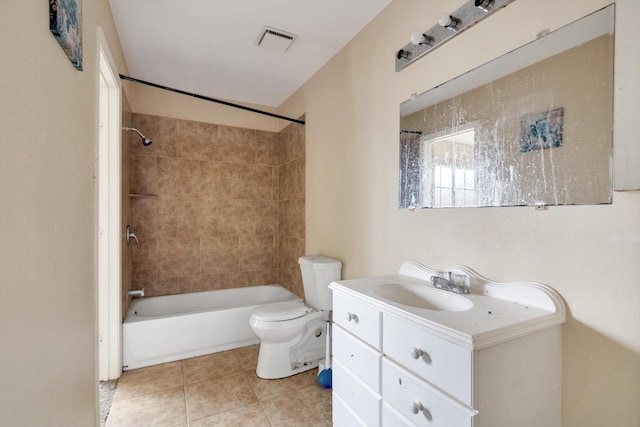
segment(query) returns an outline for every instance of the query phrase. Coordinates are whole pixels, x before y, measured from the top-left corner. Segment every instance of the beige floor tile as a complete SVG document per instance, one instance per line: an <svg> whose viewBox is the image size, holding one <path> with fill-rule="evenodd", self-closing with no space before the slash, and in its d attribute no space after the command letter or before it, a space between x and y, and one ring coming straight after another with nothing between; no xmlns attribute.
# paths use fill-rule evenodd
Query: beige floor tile
<svg viewBox="0 0 640 427"><path fill-rule="evenodd" d="M240 363L243 370L255 370L257 366L260 344L239 348L232 350L238 359Z"/></svg>
<svg viewBox="0 0 640 427"><path fill-rule="evenodd" d="M184 426L187 421L183 386L174 388L129 399L115 401L112 406L107 421L107 427L146 427L150 426L159 427L171 427Z"/></svg>
<svg viewBox="0 0 640 427"><path fill-rule="evenodd" d="M257 403L257 397L250 387L245 375L242 373L237 373L218 377L214 379L186 385L185 388L185 394L188 417L189 422L201 419L230 410L244 407L251 404Z"/></svg>
<svg viewBox="0 0 640 427"><path fill-rule="evenodd" d="M257 376L255 370L245 371L249 383L261 402L268 400L281 395L290 394L293 392L316 385L318 385L316 378L317 369L313 369L296 375L280 379L262 379Z"/></svg>
<svg viewBox="0 0 640 427"><path fill-rule="evenodd" d="M153 393L183 385L183 380L181 362L177 361L133 370L124 372L118 381L114 401L124 399L128 399L141 396L145 394Z"/></svg>
<svg viewBox="0 0 640 427"><path fill-rule="evenodd" d="M331 405L331 390L322 389L318 384L311 387L275 397L261 403L264 411L270 422L272 427L297 427L301 426L310 427L330 427L332 424L331 418L332 414Z"/></svg>
<svg viewBox="0 0 640 427"><path fill-rule="evenodd" d="M259 404L253 404L244 407L228 411L189 423L189 427L272 427Z"/></svg>
<svg viewBox="0 0 640 427"><path fill-rule="evenodd" d="M183 360L182 364L185 384L191 384L206 380L215 379L222 376L234 373L238 373L242 371L240 363L233 351L224 351L203 356Z"/></svg>

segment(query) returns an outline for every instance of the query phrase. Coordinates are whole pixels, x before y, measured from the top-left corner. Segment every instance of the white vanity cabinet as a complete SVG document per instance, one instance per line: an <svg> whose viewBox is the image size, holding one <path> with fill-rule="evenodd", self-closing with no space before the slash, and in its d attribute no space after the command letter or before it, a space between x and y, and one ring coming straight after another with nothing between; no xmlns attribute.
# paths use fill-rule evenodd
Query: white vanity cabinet
<svg viewBox="0 0 640 427"><path fill-rule="evenodd" d="M380 349L381 327L381 314L378 309L355 298L334 293L333 303L334 307L333 315L334 325L332 329L332 354L334 422L335 427L341 426L348 427L360 424L369 427L380 427L381 401L380 380L381 376L380 363L382 355ZM336 413L335 408L345 404L351 411L352 417L341 418L341 410Z"/></svg>
<svg viewBox="0 0 640 427"><path fill-rule="evenodd" d="M531 308L527 305L501 299L487 299L486 295L468 295L475 308L482 313L441 312L432 317L443 322L434 322L428 315L416 316L420 312L376 298L363 283L369 283L372 288L405 279L396 275L369 282L360 279L341 281L332 284L334 309L332 337L333 387L333 426L401 427L408 426L446 427L561 427L561 326L565 317L554 318L551 311ZM476 335L455 329L459 325L459 329L481 327ZM472 325L486 321L490 325Z"/></svg>

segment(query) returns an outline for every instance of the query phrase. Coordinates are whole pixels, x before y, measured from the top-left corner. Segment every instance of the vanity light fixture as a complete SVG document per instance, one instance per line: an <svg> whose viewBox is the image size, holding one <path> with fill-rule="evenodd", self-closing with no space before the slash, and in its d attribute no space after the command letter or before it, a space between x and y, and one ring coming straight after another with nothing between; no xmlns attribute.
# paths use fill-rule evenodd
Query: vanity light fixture
<svg viewBox="0 0 640 427"><path fill-rule="evenodd" d="M489 12L491 9L493 5L494 1L492 0L475 0L474 3L475 6L484 12Z"/></svg>
<svg viewBox="0 0 640 427"><path fill-rule="evenodd" d="M460 20L459 20L453 16L445 13L440 16L438 20L438 24L444 28L454 31L457 31L457 27L460 22Z"/></svg>
<svg viewBox="0 0 640 427"><path fill-rule="evenodd" d="M433 38L421 32L416 30L411 33L410 40L412 44L416 45L420 45L425 47L429 47L433 41Z"/></svg>
<svg viewBox="0 0 640 427"><path fill-rule="evenodd" d="M412 52L406 50L400 49L397 53L396 57L398 61L402 61L407 62L411 61Z"/></svg>
<svg viewBox="0 0 640 427"><path fill-rule="evenodd" d="M412 31L409 43L395 52L395 63L396 71L399 71L428 53L451 38L467 29L501 8L506 6L516 0L470 0L452 13L445 13L440 16L436 25L425 31Z"/></svg>

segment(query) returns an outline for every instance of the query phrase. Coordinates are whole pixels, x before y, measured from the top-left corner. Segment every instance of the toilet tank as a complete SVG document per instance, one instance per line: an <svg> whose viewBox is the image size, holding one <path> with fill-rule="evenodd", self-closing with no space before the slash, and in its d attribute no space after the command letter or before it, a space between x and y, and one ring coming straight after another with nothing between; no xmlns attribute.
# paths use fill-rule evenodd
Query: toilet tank
<svg viewBox="0 0 640 427"><path fill-rule="evenodd" d="M304 289L304 297L305 301L308 305L317 309L326 310L332 310L332 293L328 286L334 281L341 280L341 272L342 264L340 260L335 259L320 255L311 255L298 258L301 270Z"/></svg>

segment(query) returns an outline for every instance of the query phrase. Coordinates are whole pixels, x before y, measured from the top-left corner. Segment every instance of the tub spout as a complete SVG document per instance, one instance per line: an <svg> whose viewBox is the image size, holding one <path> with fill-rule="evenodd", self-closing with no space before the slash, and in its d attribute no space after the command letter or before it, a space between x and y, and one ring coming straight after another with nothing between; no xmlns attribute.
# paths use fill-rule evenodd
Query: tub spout
<svg viewBox="0 0 640 427"><path fill-rule="evenodd" d="M145 296L144 287L143 289L137 290L129 290L127 295L133 297L143 297Z"/></svg>

